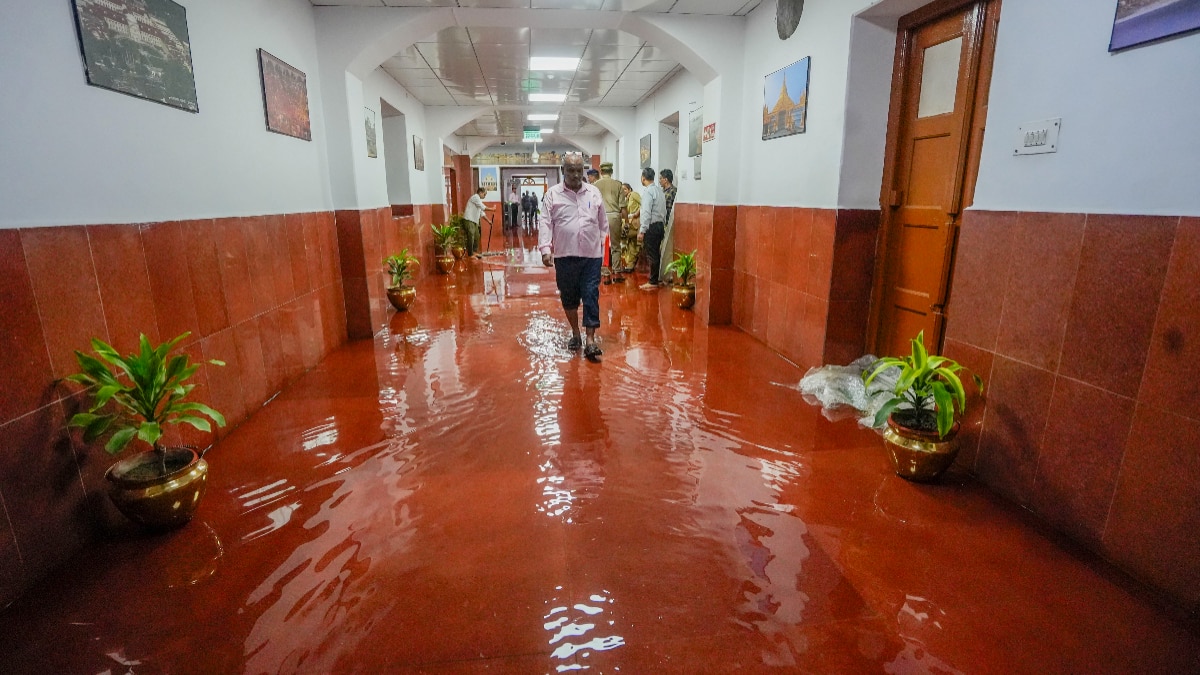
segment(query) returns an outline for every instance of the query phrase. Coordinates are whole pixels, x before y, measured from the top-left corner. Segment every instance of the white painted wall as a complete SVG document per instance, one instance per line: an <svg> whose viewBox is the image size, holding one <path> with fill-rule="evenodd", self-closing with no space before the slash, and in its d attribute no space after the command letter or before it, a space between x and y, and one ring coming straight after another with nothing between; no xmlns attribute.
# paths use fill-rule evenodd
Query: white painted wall
<svg viewBox="0 0 1200 675"><path fill-rule="evenodd" d="M410 168L411 164L409 147L410 143L404 114L386 117L381 125L380 144L380 156L385 163L387 178L387 193L391 204L412 204Z"/></svg>
<svg viewBox="0 0 1200 675"><path fill-rule="evenodd" d="M622 152L626 154L620 172L620 181L630 183L636 190L640 184L639 142L647 134L651 134L652 167L657 172L663 167L671 168L676 174L675 185L679 188L681 201L698 202L699 192L690 172L691 159L687 157L686 138L676 138L664 143L660 128L660 121L677 113L680 119L679 136L683 137L686 133L687 121L689 112L703 103L705 87L689 72L681 71L639 106L636 113L636 133L632 138L626 137L622 145ZM686 178L681 178L681 173L677 168L689 168ZM664 151L671 154L664 157Z"/></svg>
<svg viewBox="0 0 1200 675"><path fill-rule="evenodd" d="M392 177L394 181L408 181L411 204L439 203L441 199L441 173L442 155L440 146L425 136L426 108L382 69L375 69L363 84L363 106L380 111L380 98L404 114L404 124L406 133L404 154L406 158L401 176ZM360 209L383 207L389 205L387 171L392 165L387 162L387 144L380 144L378 158L368 158L361 111L358 116L358 134L352 134L351 142L354 155L355 173L359 181L358 189ZM423 138L425 163L425 171L415 170L411 139L414 134Z"/></svg>
<svg viewBox="0 0 1200 675"><path fill-rule="evenodd" d="M112 223L325 210L331 206L326 163L312 8L306 0L208 0L188 3L187 14L200 113L190 113L86 84L70 3L5 0L0 27L0 159L0 227ZM307 142L266 131L256 49L261 47L307 74L313 141Z"/></svg>
<svg viewBox="0 0 1200 675"><path fill-rule="evenodd" d="M1068 212L1200 215L1200 123L1200 33L1111 54L1107 52L1113 17L1113 2L1088 3L1071 0L1005 0L1002 11L984 145L974 209ZM1018 127L1024 122L1062 116L1059 152L1053 154L1013 157Z"/></svg>
<svg viewBox="0 0 1200 675"><path fill-rule="evenodd" d="M739 201L744 204L833 208L837 206L845 125L851 15L867 3L860 0L808 0L796 31L786 41L778 38L775 22L776 1L765 1L748 16L744 63L742 123L737 131L743 169L740 176ZM805 133L765 141L760 138L765 76L806 57L811 57L808 107Z"/></svg>

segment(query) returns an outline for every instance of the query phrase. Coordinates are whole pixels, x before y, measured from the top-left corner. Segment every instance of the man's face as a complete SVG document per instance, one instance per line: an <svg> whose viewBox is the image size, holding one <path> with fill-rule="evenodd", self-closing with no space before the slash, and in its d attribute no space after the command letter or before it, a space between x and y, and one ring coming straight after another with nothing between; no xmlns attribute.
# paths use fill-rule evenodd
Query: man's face
<svg viewBox="0 0 1200 675"><path fill-rule="evenodd" d="M664 189L668 187L669 183L668 182L665 178L660 176L658 180L660 187Z"/></svg>
<svg viewBox="0 0 1200 675"><path fill-rule="evenodd" d="M565 186L572 190L579 190L583 184L584 174L585 170L581 159L572 160L568 159L563 163L564 179Z"/></svg>

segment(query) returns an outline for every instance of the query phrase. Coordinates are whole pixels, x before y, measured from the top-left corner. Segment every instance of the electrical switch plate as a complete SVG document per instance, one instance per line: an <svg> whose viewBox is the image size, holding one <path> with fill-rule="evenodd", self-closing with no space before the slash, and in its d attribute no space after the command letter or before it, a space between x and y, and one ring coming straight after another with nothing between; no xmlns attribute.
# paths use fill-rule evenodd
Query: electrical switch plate
<svg viewBox="0 0 1200 675"><path fill-rule="evenodd" d="M1025 123L1019 128L1013 155L1026 155L1050 153L1057 153L1061 117Z"/></svg>

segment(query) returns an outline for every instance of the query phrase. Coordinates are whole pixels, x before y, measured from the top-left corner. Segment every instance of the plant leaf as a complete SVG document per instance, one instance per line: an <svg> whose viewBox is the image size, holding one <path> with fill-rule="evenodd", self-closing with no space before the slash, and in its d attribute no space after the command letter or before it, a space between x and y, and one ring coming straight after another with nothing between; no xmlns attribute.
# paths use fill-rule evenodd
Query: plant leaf
<svg viewBox="0 0 1200 675"><path fill-rule="evenodd" d="M897 397L891 399L884 404L876 414L873 424L873 428L879 428L883 426L893 411L903 402L902 398Z"/></svg>
<svg viewBox="0 0 1200 675"><path fill-rule="evenodd" d="M211 426L208 421L200 417L192 415L181 415L169 421L169 423L175 424L186 423L204 432L211 432Z"/></svg>
<svg viewBox="0 0 1200 675"><path fill-rule="evenodd" d="M939 437L944 438L953 425L954 417L953 398L942 382L933 382L931 387L936 405L937 421L937 425L939 433Z"/></svg>
<svg viewBox="0 0 1200 675"><path fill-rule="evenodd" d="M141 423L137 430L137 434L138 438L153 446L162 437L162 430L160 424L150 421Z"/></svg>
<svg viewBox="0 0 1200 675"><path fill-rule="evenodd" d="M136 427L128 427L118 431L113 435L105 446L105 450L111 454L115 454L124 449L137 433Z"/></svg>

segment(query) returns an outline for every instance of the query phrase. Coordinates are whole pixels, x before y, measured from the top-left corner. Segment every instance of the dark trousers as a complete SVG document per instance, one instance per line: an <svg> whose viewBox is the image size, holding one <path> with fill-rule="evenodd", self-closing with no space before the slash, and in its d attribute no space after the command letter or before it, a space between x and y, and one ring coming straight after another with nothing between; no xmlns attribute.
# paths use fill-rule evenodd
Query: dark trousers
<svg viewBox="0 0 1200 675"><path fill-rule="evenodd" d="M643 243L649 265L649 283L658 284L661 259L661 248L665 234L665 226L663 222L650 223L644 236Z"/></svg>
<svg viewBox="0 0 1200 675"><path fill-rule="evenodd" d="M601 276L601 259L572 256L555 257L554 262L556 283L560 293L561 304L566 311L575 312L582 302L583 308L583 319L582 324L584 328L596 328L600 327L599 298L599 288Z"/></svg>

